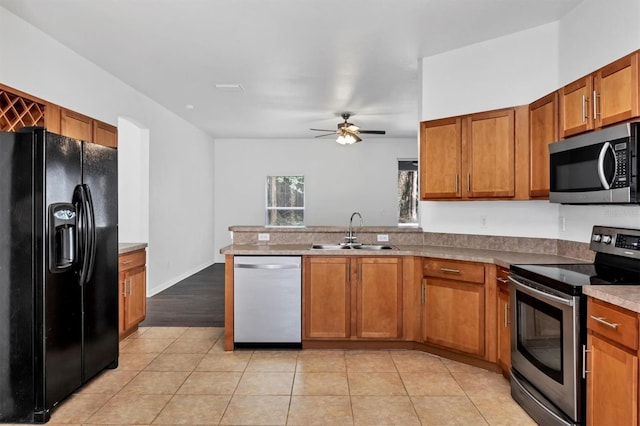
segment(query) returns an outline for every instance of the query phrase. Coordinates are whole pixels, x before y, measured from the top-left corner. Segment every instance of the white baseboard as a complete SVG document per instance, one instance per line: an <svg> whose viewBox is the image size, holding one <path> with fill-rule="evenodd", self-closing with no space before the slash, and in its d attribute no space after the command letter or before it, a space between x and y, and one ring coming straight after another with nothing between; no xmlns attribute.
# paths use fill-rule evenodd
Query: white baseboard
<svg viewBox="0 0 640 426"><path fill-rule="evenodd" d="M151 297L171 287L186 278L216 263L220 263L212 260L196 267L190 270L159 285L152 288L147 287L147 297Z"/></svg>

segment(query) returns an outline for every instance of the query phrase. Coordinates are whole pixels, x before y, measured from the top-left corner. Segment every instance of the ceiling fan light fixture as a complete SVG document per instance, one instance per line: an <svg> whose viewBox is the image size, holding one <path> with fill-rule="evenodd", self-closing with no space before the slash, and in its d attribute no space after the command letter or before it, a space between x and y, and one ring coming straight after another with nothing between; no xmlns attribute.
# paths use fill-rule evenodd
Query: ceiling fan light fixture
<svg viewBox="0 0 640 426"><path fill-rule="evenodd" d="M360 140L361 139L356 136L348 133L347 134L343 134L339 135L336 141L338 143L342 145L350 145L359 142Z"/></svg>

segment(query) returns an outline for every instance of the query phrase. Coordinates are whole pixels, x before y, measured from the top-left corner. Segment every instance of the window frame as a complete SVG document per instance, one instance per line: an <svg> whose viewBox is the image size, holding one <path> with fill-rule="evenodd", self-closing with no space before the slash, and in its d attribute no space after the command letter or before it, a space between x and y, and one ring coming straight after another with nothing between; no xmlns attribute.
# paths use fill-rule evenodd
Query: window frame
<svg viewBox="0 0 640 426"><path fill-rule="evenodd" d="M397 196L396 203L397 223L398 227L420 227L420 209L419 186L419 177L418 158L406 158L408 159L398 158L397 161L397 174L396 180ZM401 218L400 213L401 209L400 204L400 193L399 189L400 181L400 173L403 171L410 171L415 173L412 200L415 204L416 222L401 222L400 219ZM405 163L412 163L410 165Z"/></svg>
<svg viewBox="0 0 640 426"><path fill-rule="evenodd" d="M267 175L265 181L265 196L264 200L265 210L265 227L274 228L305 228L305 219L306 197L306 183L304 177L301 173L300 175ZM269 206L269 191L270 187L269 182L269 178L292 178L290 177L302 178L302 201L303 205L301 207L287 206ZM293 224L283 225L271 224L269 223L270 213L273 211L302 211L302 220L300 225Z"/></svg>

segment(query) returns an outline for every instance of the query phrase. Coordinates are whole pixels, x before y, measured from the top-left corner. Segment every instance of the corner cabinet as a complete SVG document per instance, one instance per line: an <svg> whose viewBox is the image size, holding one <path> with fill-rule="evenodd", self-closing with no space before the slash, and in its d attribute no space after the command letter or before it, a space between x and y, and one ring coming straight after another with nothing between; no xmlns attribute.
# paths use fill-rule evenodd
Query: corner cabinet
<svg viewBox="0 0 640 426"><path fill-rule="evenodd" d="M303 295L303 340L320 339L398 339L402 337L403 325L403 311L402 258L387 256L365 256L361 257L349 256L310 256L304 258Z"/></svg>
<svg viewBox="0 0 640 426"><path fill-rule="evenodd" d="M529 196L522 190L524 181L528 181L528 158L524 155L529 151L525 143L527 139L528 119L525 107L516 107L444 119L422 122L420 134L420 183L422 200L525 199Z"/></svg>
<svg viewBox="0 0 640 426"><path fill-rule="evenodd" d="M427 258L423 261L422 314L422 339L426 343L485 358L485 269L483 264L468 262Z"/></svg>
<svg viewBox="0 0 640 426"><path fill-rule="evenodd" d="M138 329L138 325L146 318L146 250L143 249L119 255L119 333L121 339Z"/></svg>
<svg viewBox="0 0 640 426"><path fill-rule="evenodd" d="M569 84L560 89L560 110L561 136L566 137L627 120L640 116L640 72L639 68L640 52L636 51L605 66L592 73Z"/></svg>
<svg viewBox="0 0 640 426"><path fill-rule="evenodd" d="M588 301L586 362L587 400L587 425L638 425L639 382L638 369L638 314L589 297Z"/></svg>

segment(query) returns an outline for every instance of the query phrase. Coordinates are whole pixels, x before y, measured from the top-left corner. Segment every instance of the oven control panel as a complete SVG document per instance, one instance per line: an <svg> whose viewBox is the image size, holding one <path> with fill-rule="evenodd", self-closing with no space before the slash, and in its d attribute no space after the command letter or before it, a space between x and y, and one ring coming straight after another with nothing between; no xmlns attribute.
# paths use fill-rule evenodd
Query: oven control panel
<svg viewBox="0 0 640 426"><path fill-rule="evenodd" d="M640 230L636 229L617 228L600 226L594 226L591 238L590 249L594 251L599 252L634 258L640 258Z"/></svg>

